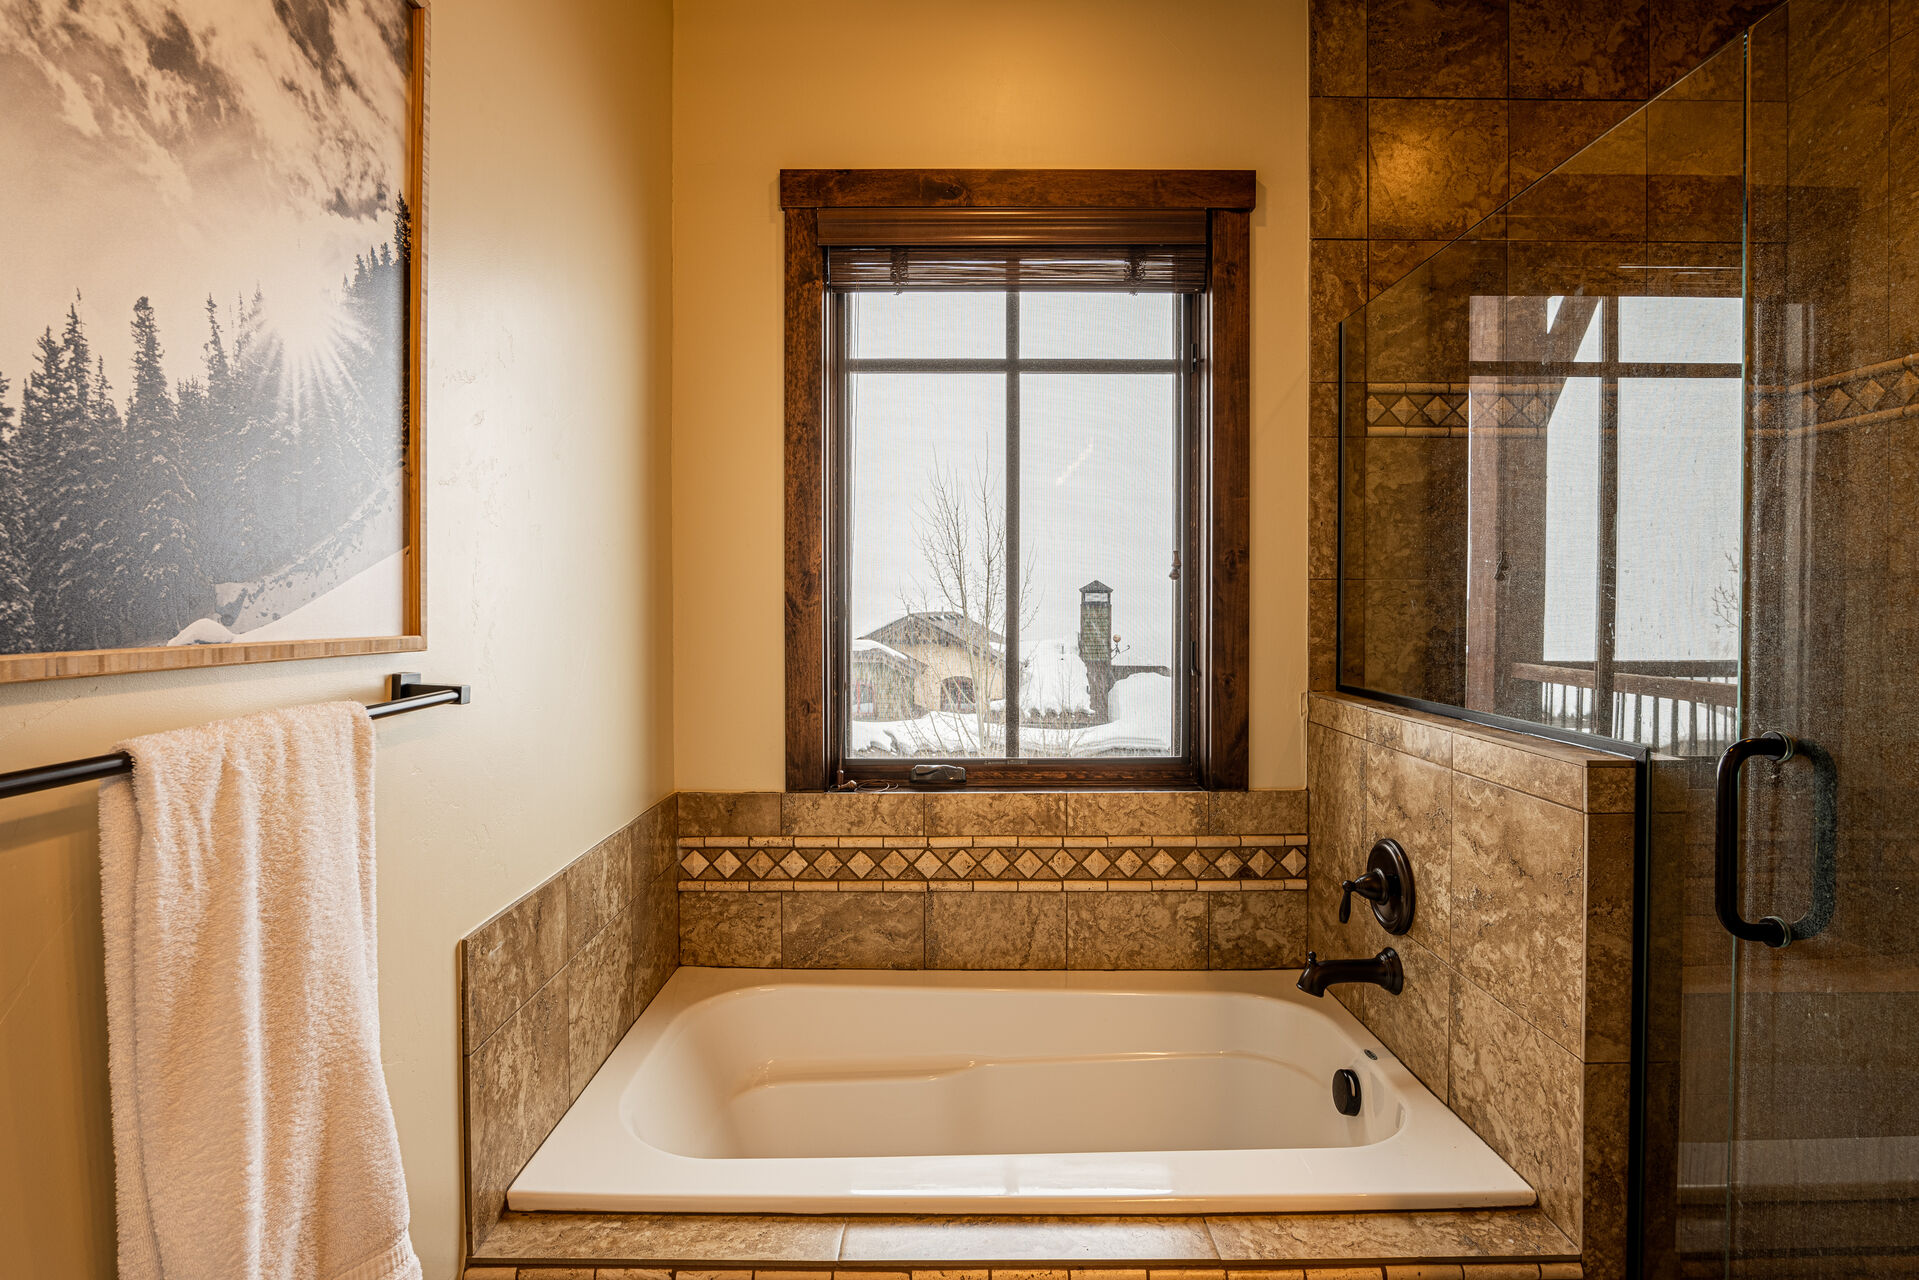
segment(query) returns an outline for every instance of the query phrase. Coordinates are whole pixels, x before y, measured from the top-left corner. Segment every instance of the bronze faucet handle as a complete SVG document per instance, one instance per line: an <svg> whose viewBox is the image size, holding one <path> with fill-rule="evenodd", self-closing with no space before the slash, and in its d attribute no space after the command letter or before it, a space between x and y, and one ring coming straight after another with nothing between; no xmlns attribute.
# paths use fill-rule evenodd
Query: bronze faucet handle
<svg viewBox="0 0 1919 1280"><path fill-rule="evenodd" d="M1339 923L1345 924L1350 921L1352 899L1355 894L1373 902L1382 902L1388 897L1389 889L1386 873L1381 869L1376 867L1369 870L1357 879L1341 881L1342 896L1338 912Z"/></svg>

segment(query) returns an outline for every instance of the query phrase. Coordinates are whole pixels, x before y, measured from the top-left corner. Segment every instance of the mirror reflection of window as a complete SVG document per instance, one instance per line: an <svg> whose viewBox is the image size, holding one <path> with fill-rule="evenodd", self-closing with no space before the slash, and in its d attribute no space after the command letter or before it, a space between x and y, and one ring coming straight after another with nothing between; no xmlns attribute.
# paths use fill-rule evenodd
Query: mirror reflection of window
<svg viewBox="0 0 1919 1280"><path fill-rule="evenodd" d="M1601 300L1586 322L1573 362L1593 370L1561 379L1546 430L1543 666L1560 671L1564 685L1542 680L1542 715L1574 727L1674 750L1716 750L1729 725L1739 639L1743 429L1743 310L1740 298L1628 296ZM1610 704L1594 705L1607 681L1596 668L1610 669ZM1610 522L1600 507L1609 486L1615 493ZM1552 297L1546 305L1549 325L1566 300Z"/></svg>

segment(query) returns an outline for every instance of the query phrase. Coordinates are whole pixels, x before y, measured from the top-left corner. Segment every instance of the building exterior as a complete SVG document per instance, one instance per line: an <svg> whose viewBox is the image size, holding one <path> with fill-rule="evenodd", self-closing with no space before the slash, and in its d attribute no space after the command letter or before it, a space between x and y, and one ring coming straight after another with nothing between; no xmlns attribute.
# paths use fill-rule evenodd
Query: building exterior
<svg viewBox="0 0 1919 1280"><path fill-rule="evenodd" d="M854 641L852 658L854 690L864 682L871 684L874 694L872 715L859 714L860 701L855 697L855 719L905 719L934 710L962 713L974 713L981 695L994 702L1004 697L1004 640L998 633L953 611L929 611L908 613ZM910 672L911 708L901 715L879 713L883 700L888 707L899 705L896 699L880 697L881 691L901 684ZM901 664L899 658L912 664L911 669Z"/></svg>
<svg viewBox="0 0 1919 1280"><path fill-rule="evenodd" d="M924 669L923 663L876 640L863 637L852 641L852 677L849 690L851 719L866 721L900 721L914 718L921 713L915 699L915 684Z"/></svg>

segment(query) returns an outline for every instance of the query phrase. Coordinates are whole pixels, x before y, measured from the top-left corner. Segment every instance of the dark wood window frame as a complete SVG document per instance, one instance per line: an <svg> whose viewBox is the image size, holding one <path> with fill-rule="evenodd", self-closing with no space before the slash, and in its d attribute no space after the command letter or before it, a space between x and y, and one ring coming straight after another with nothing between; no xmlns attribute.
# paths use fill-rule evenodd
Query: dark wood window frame
<svg viewBox="0 0 1919 1280"><path fill-rule="evenodd" d="M1192 510L1201 575L1188 586L1195 617L1190 715L1194 724L1192 759L1173 763L1112 759L1043 763L964 761L973 787L1158 786L1244 789L1248 778L1250 371L1249 223L1258 185L1252 170L782 170L779 188L785 223L785 637L786 787L792 791L822 790L841 784L831 691L832 575L825 272L818 224L821 209L946 209L959 221L1017 210L1205 211L1209 251L1206 284L1195 300L1196 394L1191 430L1196 466Z"/></svg>

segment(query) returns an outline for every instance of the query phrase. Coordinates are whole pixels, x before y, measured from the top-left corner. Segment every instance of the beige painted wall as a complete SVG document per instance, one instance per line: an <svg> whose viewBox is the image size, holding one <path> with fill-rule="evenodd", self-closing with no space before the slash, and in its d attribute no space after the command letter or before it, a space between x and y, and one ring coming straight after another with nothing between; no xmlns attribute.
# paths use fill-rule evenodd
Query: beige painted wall
<svg viewBox="0 0 1919 1280"><path fill-rule="evenodd" d="M674 649L676 782L685 789L780 788L783 784L781 236L776 174L781 167L981 166L1257 168L1261 203L1254 216L1252 785L1304 785L1307 157L1305 0L950 0L902 4L895 0L682 0L676 7L674 66Z"/></svg>
<svg viewBox="0 0 1919 1280"><path fill-rule="evenodd" d="M414 1240L435 1280L452 1275L458 1246L456 939L672 788L777 788L781 783L780 240L775 177L780 166L1254 167L1262 178L1254 231L1254 785L1303 784L1306 200L1304 0L1215 0L1173 8L1144 0L942 3L737 0L594 0L556 7L518 0L439 0L435 18L431 99L428 468L430 650L403 665L476 685L475 704L383 724L379 784L384 1049L414 1207ZM111 1172L92 790L67 789L0 805L0 1255L37 1274L86 1277L112 1274ZM99 751L122 737L262 708L336 697L375 698L396 660L356 659L0 687L0 770ZM666 289L669 250L702 268ZM944 49L938 67L915 66L913 51ZM805 59L833 40L831 72Z"/></svg>
<svg viewBox="0 0 1919 1280"><path fill-rule="evenodd" d="M579 0L563 7L520 0L439 0L433 34L429 224L428 503L431 650L402 660L432 677L472 682L475 703L385 723L378 729L382 1013L386 1062L414 1210L414 1240L434 1280L453 1276L459 1248L455 940L671 789L668 430L670 6L666 0ZM0 1257L21 1274L80 1279L112 1274L111 1162L92 788L73 788L0 804ZM125 736L268 707L331 698L375 699L394 659L354 659L16 686L0 689L0 770L98 752Z"/></svg>

